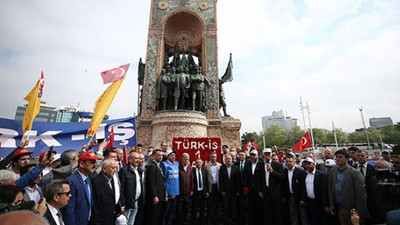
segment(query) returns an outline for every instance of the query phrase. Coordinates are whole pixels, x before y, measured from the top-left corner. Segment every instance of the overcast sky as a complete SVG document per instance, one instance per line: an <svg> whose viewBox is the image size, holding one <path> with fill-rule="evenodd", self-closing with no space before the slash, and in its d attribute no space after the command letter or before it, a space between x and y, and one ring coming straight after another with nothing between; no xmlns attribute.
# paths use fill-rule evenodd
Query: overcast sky
<svg viewBox="0 0 400 225"><path fill-rule="evenodd" d="M281 109L287 112L289 116L299 119L299 125L303 125L299 102L299 95L310 105L313 126L331 129L331 122L345 131L351 131L362 126L359 108L363 106L365 118L389 116L395 121L400 121L400 0L253 0L249 1L229 0L218 0L218 35L219 71L221 77L225 70L229 56L229 52L233 52L234 68L234 81L224 84L229 114L243 122L241 132L261 131L261 117ZM45 75L44 100L54 106L79 105L81 109L92 110L96 99L108 87L102 83L100 72L127 63L133 63L108 113L111 118L131 117L137 110L137 62L140 57L145 58L146 54L150 0L17 0L0 0L0 97L0 117L14 118L17 106L26 103L22 100L35 84L42 69Z"/></svg>

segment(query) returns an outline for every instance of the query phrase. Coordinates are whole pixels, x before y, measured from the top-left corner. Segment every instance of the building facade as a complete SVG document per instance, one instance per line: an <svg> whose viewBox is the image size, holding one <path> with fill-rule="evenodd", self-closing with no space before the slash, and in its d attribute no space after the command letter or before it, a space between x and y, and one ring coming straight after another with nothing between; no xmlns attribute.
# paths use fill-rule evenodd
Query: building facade
<svg viewBox="0 0 400 225"><path fill-rule="evenodd" d="M377 128L387 126L392 126L393 124L393 122L391 118L389 117L382 117L378 118L371 118L369 119L369 123L371 128Z"/></svg>
<svg viewBox="0 0 400 225"><path fill-rule="evenodd" d="M297 119L296 119L286 115L288 114L282 110L278 110L280 111L273 111L271 116L266 116L262 117L262 127L264 131L273 125L277 125L287 130L291 129L296 126L297 126Z"/></svg>

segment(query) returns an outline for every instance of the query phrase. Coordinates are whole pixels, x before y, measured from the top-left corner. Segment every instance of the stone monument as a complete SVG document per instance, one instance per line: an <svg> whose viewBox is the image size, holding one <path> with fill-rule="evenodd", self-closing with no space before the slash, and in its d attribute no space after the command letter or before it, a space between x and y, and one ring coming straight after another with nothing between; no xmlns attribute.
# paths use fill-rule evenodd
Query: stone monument
<svg viewBox="0 0 400 225"><path fill-rule="evenodd" d="M166 141L171 144L173 137L221 137L221 143L234 147L240 146L240 133L241 121L226 114L225 97L222 88L222 84L232 80L232 56L231 56L224 76L219 77L217 59L218 54L217 39L216 8L217 0L152 0L151 5L148 38L147 53L145 63L140 58L138 71L139 97L137 123L137 142L145 146L160 147L161 142ZM223 115L220 114L220 108L223 108Z"/></svg>

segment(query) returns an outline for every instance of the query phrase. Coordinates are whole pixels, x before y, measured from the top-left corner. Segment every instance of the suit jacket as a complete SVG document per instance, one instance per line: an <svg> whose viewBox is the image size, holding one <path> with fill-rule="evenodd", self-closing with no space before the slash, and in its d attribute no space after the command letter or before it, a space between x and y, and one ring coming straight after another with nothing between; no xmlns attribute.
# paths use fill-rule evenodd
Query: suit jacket
<svg viewBox="0 0 400 225"><path fill-rule="evenodd" d="M224 192L228 194L228 193L235 194L239 192L240 190L240 173L238 168L236 165L232 165L231 168L231 174L229 179L226 163L225 165L222 165L220 169L219 180L219 188L221 193Z"/></svg>
<svg viewBox="0 0 400 225"><path fill-rule="evenodd" d="M207 173L209 187L208 187L211 192L212 188L213 181L211 165L213 163L209 162L204 166L204 169L207 171L208 175ZM222 164L218 162L216 162L217 168L216 174L217 176L217 183L219 189L219 174L220 168Z"/></svg>
<svg viewBox="0 0 400 225"><path fill-rule="evenodd" d="M162 202L165 198L166 191L165 188L165 181L164 176L165 172L164 171L162 172L163 168L163 164L161 162L160 165L161 169L157 166L156 162L152 161L148 166L146 169L145 179L146 185L146 202L152 204L153 201L156 196Z"/></svg>
<svg viewBox="0 0 400 225"><path fill-rule="evenodd" d="M298 167L294 167L293 170L293 174L291 182L292 191L297 205L300 201L305 201L305 194L304 196L305 190L305 185L304 180L305 182L306 172ZM283 169L283 178L284 176L283 185L283 194L286 199L288 199L290 194L288 172L288 168Z"/></svg>
<svg viewBox="0 0 400 225"><path fill-rule="evenodd" d="M140 177L140 182L141 183L137 184L136 179L136 175L131 166L129 165L124 167L120 170L119 174L121 185L121 194L120 201L122 206L124 206L129 209L133 209L134 207L136 191L138 185L142 186L141 187L141 194L137 200L139 205L142 205L143 201L139 201L143 197L143 189L144 187L141 181L142 180L143 170L140 168L138 168L138 173Z"/></svg>
<svg viewBox="0 0 400 225"><path fill-rule="evenodd" d="M206 170L205 169L201 169L202 178L203 184L203 191L204 193L208 193L210 192L209 185L207 185L208 178L208 174ZM193 174L194 186L194 191L197 191L198 187L197 174L196 176L197 168L193 168L192 170Z"/></svg>
<svg viewBox="0 0 400 225"><path fill-rule="evenodd" d="M365 180L367 195L370 194L371 188L371 182L370 182L372 177L376 175L375 169L374 166L371 165L367 163L366 172L364 182ZM355 168L357 170L359 170L361 174L360 168L359 165L360 164L356 164L352 167Z"/></svg>
<svg viewBox="0 0 400 225"><path fill-rule="evenodd" d="M239 160L234 163L234 166L235 164L238 168L239 173L240 183L241 188L245 187L245 180L244 175L245 177L245 171L244 169L247 163L248 165L249 161L250 160L245 159L244 162L244 164L243 171L239 170L241 169L240 167L241 161Z"/></svg>
<svg viewBox="0 0 400 225"><path fill-rule="evenodd" d="M264 163L258 165L259 167L257 173L257 177L256 182L258 192L267 193L268 193L272 199L278 199L282 198L282 188L281 184L283 181L283 168L281 164L277 162L272 162L270 163L273 170L271 174L270 172L269 179L269 185L268 192L267 192L266 181L265 162L262 162Z"/></svg>
<svg viewBox="0 0 400 225"><path fill-rule="evenodd" d="M93 204L93 200L92 195L93 197L92 185L89 179L89 184L91 191L90 197L87 192L86 186L80 175L78 171L77 171L67 178L71 183L70 188L71 192L71 196L67 206L62 209L62 213L65 225L87 225L89 221L88 219L90 210L93 214L93 210L90 209Z"/></svg>
<svg viewBox="0 0 400 225"><path fill-rule="evenodd" d="M325 173L321 171L316 169L314 177L314 190L315 200L318 201L323 207L324 189L324 178L326 174ZM307 176L307 172L304 178L303 182L304 186L304 195L306 200L308 200L309 199L307 195L306 187L306 183L305 181Z"/></svg>
<svg viewBox="0 0 400 225"><path fill-rule="evenodd" d="M250 193L257 194L258 192L258 190L256 184L257 174L259 169L262 168L263 168L263 162L260 160L258 160L253 175L252 168L252 163L250 159L245 165L244 172L244 187L246 187L248 188Z"/></svg>
<svg viewBox="0 0 400 225"><path fill-rule="evenodd" d="M56 224L55 220L52 215L49 209L47 207L45 214L43 216L49 223L49 225L57 225L57 222Z"/></svg>
<svg viewBox="0 0 400 225"><path fill-rule="evenodd" d="M103 225L111 224L115 224L115 216L117 209L115 197L115 190L114 186L110 187L108 180L101 171L92 181L93 188L92 197L93 195L93 200L92 221L94 221L94 224L98 225L105 224Z"/></svg>
<svg viewBox="0 0 400 225"><path fill-rule="evenodd" d="M344 181L342 186L341 193L343 198L343 202L342 206L348 210L355 208L361 217L368 217L369 215L366 205L367 194L366 192L364 179L359 171L348 165L347 164L343 172L344 172ZM330 205L336 205L335 194L335 185L338 172L338 167L334 167L330 172L329 177L329 199Z"/></svg>

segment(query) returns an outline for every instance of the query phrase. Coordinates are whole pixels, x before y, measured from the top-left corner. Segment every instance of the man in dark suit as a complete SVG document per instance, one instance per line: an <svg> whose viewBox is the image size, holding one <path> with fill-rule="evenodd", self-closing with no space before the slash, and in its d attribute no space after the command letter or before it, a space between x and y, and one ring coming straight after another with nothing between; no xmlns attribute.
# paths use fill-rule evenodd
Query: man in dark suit
<svg viewBox="0 0 400 225"><path fill-rule="evenodd" d="M262 167L258 169L259 173L258 172L257 185L258 193L259 197L263 199L264 207L264 224L271 225L278 225L282 224L282 198L281 183L283 180L283 167L279 162L271 161L271 155L272 151L269 147L263 150L264 159L264 163L259 165Z"/></svg>
<svg viewBox="0 0 400 225"><path fill-rule="evenodd" d="M151 225L158 225L160 216L161 202L165 200L165 193L166 195L165 184L164 173L161 161L163 160L163 152L159 149L155 149L153 155L154 153L154 158L152 162L148 166L146 170L145 178L146 188L146 210L145 210L147 222L146 224Z"/></svg>
<svg viewBox="0 0 400 225"><path fill-rule="evenodd" d="M244 172L244 185L243 192L248 195L249 203L248 217L249 225L257 225L262 224L263 203L262 199L258 195L258 190L256 186L256 181L258 170L263 167L263 162L258 159L258 151L253 149L250 153L250 161L245 165Z"/></svg>
<svg viewBox="0 0 400 225"><path fill-rule="evenodd" d="M115 224L115 220L118 214L120 214L120 205L116 204L115 195L115 190L114 181L113 177L117 170L117 162L113 159L105 159L102 164L102 169L100 173L94 178L92 182L93 186L93 214L92 221L97 225L102 225Z"/></svg>
<svg viewBox="0 0 400 225"><path fill-rule="evenodd" d="M54 180L47 185L46 198L47 206L47 210L43 216L47 219L50 225L63 225L64 223L60 209L67 205L71 195L70 188L70 181L63 179Z"/></svg>
<svg viewBox="0 0 400 225"><path fill-rule="evenodd" d="M308 156L304 161L305 163L307 174L304 179L305 189L304 195L305 195L309 213L311 217L311 225L323 225L328 224L327 218L324 212L323 203L324 185L324 178L325 174L321 171L316 169L314 160Z"/></svg>
<svg viewBox="0 0 400 225"><path fill-rule="evenodd" d="M116 148L115 151L116 149L117 159L117 171L119 172L125 165L125 163L123 161L124 154L124 150L120 148Z"/></svg>
<svg viewBox="0 0 400 225"><path fill-rule="evenodd" d="M285 159L286 163L286 167L283 171L284 178L283 187L284 202L287 204L289 210L290 216L290 225L298 225L301 220L301 224L307 225L308 223L307 212L304 193L305 193L305 188L304 181L306 174L304 170L299 168L295 166L295 154L288 154Z"/></svg>
<svg viewBox="0 0 400 225"><path fill-rule="evenodd" d="M64 219L65 225L87 225L91 217L92 211L93 202L92 193L92 186L89 177L95 170L97 165L96 160L100 160L94 152L85 152L80 156L78 161L79 163L77 171L67 178L71 183L70 187L71 189L71 196L68 203L66 207L62 209L62 215Z"/></svg>
<svg viewBox="0 0 400 225"><path fill-rule="evenodd" d="M127 225L133 225L136 221L136 216L139 208L143 203L142 201L138 201L143 197L142 173L142 169L138 167L139 161L139 154L136 152L131 152L128 159L129 163L120 170L119 176L121 183L121 205L125 214L127 218Z"/></svg>
<svg viewBox="0 0 400 225"><path fill-rule="evenodd" d="M249 163L247 159L246 158L246 153L242 150L241 149L238 153L238 160L234 164L238 167L240 176L239 175L240 181L240 187L238 199L238 223L241 224L245 224L247 212L247 197L245 193L244 194L243 189L245 186L245 180L244 178L245 174L245 170L244 170L247 163Z"/></svg>
<svg viewBox="0 0 400 225"><path fill-rule="evenodd" d="M373 208L372 203L370 196L372 195L371 186L371 178L376 175L375 168L371 165L367 163L368 155L368 153L364 150L358 150L356 154L357 154L357 158L358 162L353 168L359 170L364 179L366 192L367 192L367 207L369 211L369 212L373 212L372 209Z"/></svg>
<svg viewBox="0 0 400 225"><path fill-rule="evenodd" d="M232 224L236 224L237 212L237 198L239 194L240 186L240 176L238 167L235 165L233 165L232 158L231 154L227 154L225 158L225 164L222 165L220 169L219 180L219 186L223 201L224 217L224 225Z"/></svg>
<svg viewBox="0 0 400 225"><path fill-rule="evenodd" d="M192 222L192 225L198 224L202 224L206 223L205 218L205 214L206 200L209 196L209 190L208 179L207 175L208 175L206 170L202 168L203 164L203 160L199 158L195 161L195 164L196 168L192 170L193 172L194 188L194 192L192 198L192 214L191 218ZM196 215L199 214L199 217Z"/></svg>

